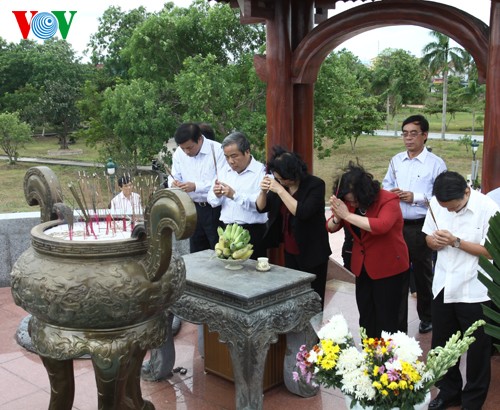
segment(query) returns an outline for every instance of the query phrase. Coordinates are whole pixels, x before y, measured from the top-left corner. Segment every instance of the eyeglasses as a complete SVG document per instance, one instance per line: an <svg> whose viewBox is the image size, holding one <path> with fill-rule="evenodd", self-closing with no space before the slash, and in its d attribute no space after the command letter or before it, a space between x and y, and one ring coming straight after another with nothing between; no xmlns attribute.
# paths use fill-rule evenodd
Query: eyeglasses
<svg viewBox="0 0 500 410"><path fill-rule="evenodd" d="M413 138L418 136L419 135L423 133L424 132L413 130L411 131L404 131L401 133L401 137L406 138L410 137Z"/></svg>

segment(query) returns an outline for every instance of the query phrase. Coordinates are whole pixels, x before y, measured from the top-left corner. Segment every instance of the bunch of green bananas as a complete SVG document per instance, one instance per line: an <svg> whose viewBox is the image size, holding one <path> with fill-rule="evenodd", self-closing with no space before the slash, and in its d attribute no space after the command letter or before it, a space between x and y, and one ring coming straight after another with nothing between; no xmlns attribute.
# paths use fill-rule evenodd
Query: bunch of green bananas
<svg viewBox="0 0 500 410"><path fill-rule="evenodd" d="M219 241L215 246L215 250L217 258L238 260L247 259L253 254L253 245L249 243L250 239L250 235L248 231L239 225L235 223L226 226L225 230L221 227L218 228Z"/></svg>

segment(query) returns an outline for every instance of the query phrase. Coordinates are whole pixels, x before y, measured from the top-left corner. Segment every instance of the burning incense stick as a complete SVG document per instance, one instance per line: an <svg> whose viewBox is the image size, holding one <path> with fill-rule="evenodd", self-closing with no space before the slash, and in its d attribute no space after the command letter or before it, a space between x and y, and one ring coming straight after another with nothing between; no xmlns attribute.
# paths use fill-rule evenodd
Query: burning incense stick
<svg viewBox="0 0 500 410"><path fill-rule="evenodd" d="M396 172L393 161L391 158L390 163L390 167L392 171L392 172L396 187L399 188L399 185L397 181Z"/></svg>
<svg viewBox="0 0 500 410"><path fill-rule="evenodd" d="M214 145L211 145L212 155L214 163L215 173L216 171L216 180L219 181L218 174L217 162L216 157Z"/></svg>
<svg viewBox="0 0 500 410"><path fill-rule="evenodd" d="M437 230L439 230L439 228L436 221L432 208L430 204L430 202L427 197L427 196L424 195L424 198L425 202L428 207L432 218Z"/></svg>

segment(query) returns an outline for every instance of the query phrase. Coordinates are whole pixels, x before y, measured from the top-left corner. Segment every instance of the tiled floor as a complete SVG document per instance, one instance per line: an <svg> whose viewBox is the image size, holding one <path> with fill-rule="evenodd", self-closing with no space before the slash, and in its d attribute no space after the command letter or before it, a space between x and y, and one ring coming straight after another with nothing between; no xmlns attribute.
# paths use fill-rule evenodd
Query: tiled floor
<svg viewBox="0 0 500 410"><path fill-rule="evenodd" d="M197 341L197 326L184 322L180 332L175 338L176 352L176 365L189 369L186 375L175 374L169 379L159 382L142 382L142 392L144 398L153 402L157 410L219 410L235 408L234 385L215 375L205 373L203 361L198 352ZM0 288L0 410L40 410L48 408L50 389L47 374L38 356L25 350L16 343L14 336L19 323L27 314L13 303L10 288ZM311 410L332 409L341 410L346 408L342 394L336 389L322 389L315 397L306 399L293 395L282 385L264 392L264 410L293 409L306 409ZM330 269L326 295L325 314L328 317L341 311L347 319L355 336L358 332L358 317L352 283L337 279L334 269ZM74 405L74 410L94 410L97 406L97 394L93 370L89 360L76 360L75 367L76 391ZM487 402L483 410L500 410L500 390L498 386L500 379L500 356L496 356L492 358L493 364L493 376ZM415 312L415 299L409 296L409 334L416 337L426 354L430 344L430 334L422 335L418 334L418 319ZM341 242L341 238L332 235L333 259L339 260Z"/></svg>

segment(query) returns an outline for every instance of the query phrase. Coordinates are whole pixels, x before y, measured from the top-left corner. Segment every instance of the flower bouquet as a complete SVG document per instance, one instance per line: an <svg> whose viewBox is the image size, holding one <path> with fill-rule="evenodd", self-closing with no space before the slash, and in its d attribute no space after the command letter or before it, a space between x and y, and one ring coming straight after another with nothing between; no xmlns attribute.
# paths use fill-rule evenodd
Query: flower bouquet
<svg viewBox="0 0 500 410"><path fill-rule="evenodd" d="M485 321L477 321L467 330L462 339L459 332L450 338L444 347L437 347L429 352L426 363L418 359L423 354L418 341L402 332L392 333L382 332L382 338L367 338L365 331L361 329L362 351L356 348L346 322L342 315L336 315L317 333L320 341L309 351L304 344L296 355L298 372L294 372L294 380L316 385L339 388L345 395L350 408L370 408L383 410L397 408L404 410L414 409L418 404L426 402L430 397L430 388L452 367L475 340L471 335Z"/></svg>

